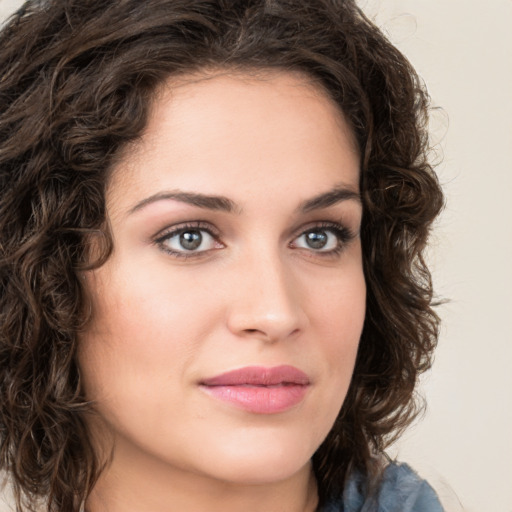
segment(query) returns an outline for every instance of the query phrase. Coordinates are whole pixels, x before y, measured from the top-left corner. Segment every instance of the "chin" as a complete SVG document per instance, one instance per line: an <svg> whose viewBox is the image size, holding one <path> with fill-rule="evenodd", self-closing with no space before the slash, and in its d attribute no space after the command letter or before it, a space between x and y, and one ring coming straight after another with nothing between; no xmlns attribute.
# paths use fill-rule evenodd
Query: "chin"
<svg viewBox="0 0 512 512"><path fill-rule="evenodd" d="M216 478L236 484L257 485L282 481L291 477L310 465L311 458L317 447L317 442L302 439L299 444L292 434L288 432L285 436L276 433L272 436L262 436L258 439L238 439L223 445L219 442L214 449L203 455L201 460L204 471L211 474L215 473Z"/></svg>
<svg viewBox="0 0 512 512"><path fill-rule="evenodd" d="M222 468L216 468L215 475L211 475L217 479L237 485L268 485L284 481L292 477L310 465L310 459L308 458L299 460L289 454L276 458L254 458L243 460L231 461L227 460L223 461Z"/></svg>

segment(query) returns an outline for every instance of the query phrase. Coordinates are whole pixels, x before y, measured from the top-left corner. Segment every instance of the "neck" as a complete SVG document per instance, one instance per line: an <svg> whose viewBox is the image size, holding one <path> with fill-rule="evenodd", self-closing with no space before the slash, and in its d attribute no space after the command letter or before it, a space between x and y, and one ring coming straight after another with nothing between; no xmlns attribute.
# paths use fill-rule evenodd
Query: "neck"
<svg viewBox="0 0 512 512"><path fill-rule="evenodd" d="M228 482L167 465L162 461L128 459L117 453L111 464L100 477L87 501L85 511L90 512L233 512L262 512L314 512L317 504L317 487L310 462L295 474L277 482Z"/></svg>

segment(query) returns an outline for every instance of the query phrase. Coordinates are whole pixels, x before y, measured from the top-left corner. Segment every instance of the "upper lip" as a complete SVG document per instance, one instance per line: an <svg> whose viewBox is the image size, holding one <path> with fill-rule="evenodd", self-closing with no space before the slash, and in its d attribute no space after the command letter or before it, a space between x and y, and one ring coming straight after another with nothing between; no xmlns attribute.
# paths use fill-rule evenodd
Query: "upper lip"
<svg viewBox="0 0 512 512"><path fill-rule="evenodd" d="M209 378L202 380L201 384L207 386L238 386L242 385L257 386L290 385L308 385L310 381L306 373L290 365L282 365L273 367L249 366L234 370Z"/></svg>

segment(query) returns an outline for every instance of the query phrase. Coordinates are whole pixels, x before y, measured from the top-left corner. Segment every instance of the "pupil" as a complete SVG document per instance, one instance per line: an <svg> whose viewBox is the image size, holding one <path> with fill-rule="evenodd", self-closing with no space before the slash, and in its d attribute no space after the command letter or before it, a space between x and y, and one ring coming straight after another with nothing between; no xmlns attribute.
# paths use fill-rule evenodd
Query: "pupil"
<svg viewBox="0 0 512 512"><path fill-rule="evenodd" d="M193 250L198 248L201 244L202 240L202 234L198 231L187 231L180 234L180 243L183 248L187 250Z"/></svg>
<svg viewBox="0 0 512 512"><path fill-rule="evenodd" d="M319 249L323 248L327 244L328 238L327 234L323 231L311 231L306 234L307 243L311 248L315 249Z"/></svg>

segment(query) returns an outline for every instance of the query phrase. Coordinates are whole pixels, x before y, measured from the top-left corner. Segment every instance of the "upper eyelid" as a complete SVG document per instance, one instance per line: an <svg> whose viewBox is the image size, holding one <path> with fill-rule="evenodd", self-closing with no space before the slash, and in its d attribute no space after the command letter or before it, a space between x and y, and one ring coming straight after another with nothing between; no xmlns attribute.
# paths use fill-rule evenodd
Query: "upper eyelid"
<svg viewBox="0 0 512 512"><path fill-rule="evenodd" d="M157 234L152 237L156 242L163 240L171 236L186 230L199 230L208 232L212 236L217 239L220 235L219 230L209 223L205 221L191 221L176 224L168 226L160 230Z"/></svg>
<svg viewBox="0 0 512 512"><path fill-rule="evenodd" d="M324 220L319 220L306 223L297 228L292 231L291 235L292 239L294 239L302 235L306 232L313 229L331 229L337 231L341 230L345 230L351 233L356 232L356 231L350 228L348 224L342 221Z"/></svg>

